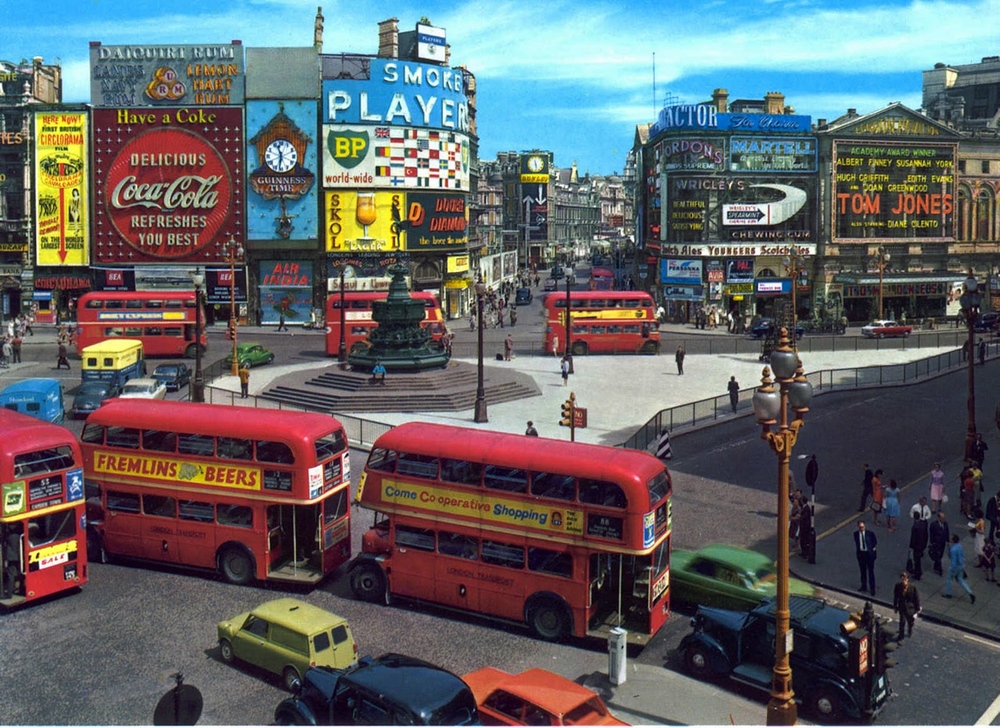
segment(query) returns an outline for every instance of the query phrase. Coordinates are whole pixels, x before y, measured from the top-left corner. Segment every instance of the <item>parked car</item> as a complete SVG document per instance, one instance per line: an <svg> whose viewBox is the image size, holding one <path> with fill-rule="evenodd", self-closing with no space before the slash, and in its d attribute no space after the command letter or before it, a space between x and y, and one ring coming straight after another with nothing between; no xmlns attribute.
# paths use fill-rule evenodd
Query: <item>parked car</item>
<svg viewBox="0 0 1000 728"><path fill-rule="evenodd" d="M217 629L219 648L223 660L229 664L238 659L280 676L286 688L294 690L307 670L316 665L345 669L358 661L358 650L347 622L344 618L296 599L284 598L263 603L255 609L219 623Z"/></svg>
<svg viewBox="0 0 1000 728"><path fill-rule="evenodd" d="M887 635L882 621L866 606L867 619L813 598L794 596L789 598L790 628L794 637L794 648L789 655L794 695L821 722L839 724L848 719L872 721L887 701L891 691L886 670ZM691 620L693 631L682 639L678 649L682 652L686 670L699 679L728 677L738 682L766 691L771 690L775 655L775 600L771 599L749 612L702 606Z"/></svg>
<svg viewBox="0 0 1000 728"><path fill-rule="evenodd" d="M356 666L345 670L326 667L314 667L307 671L294 696L283 700L276 709L274 719L279 725L474 725L479 722L476 700L468 685L458 677L444 669L418 659L390 653L376 659L364 656Z"/></svg>
<svg viewBox="0 0 1000 728"><path fill-rule="evenodd" d="M861 329L862 336L869 338L904 337L908 337L912 332L912 327L908 325L902 325L891 319L884 319L880 320L876 320Z"/></svg>
<svg viewBox="0 0 1000 728"><path fill-rule="evenodd" d="M168 391L177 391L182 387L188 385L191 379L192 371L188 365L183 363L169 363L157 365L152 372L151 377L163 383L166 387Z"/></svg>
<svg viewBox="0 0 1000 728"><path fill-rule="evenodd" d="M120 390L114 382L108 381L90 380L82 383L74 396L71 413L74 418L86 416L100 407L104 400L118 396Z"/></svg>
<svg viewBox="0 0 1000 728"><path fill-rule="evenodd" d="M530 669L515 675L488 666L462 676L476 697L480 721L485 725L628 725L613 716L601 698L593 691L557 674L538 668Z"/></svg>
<svg viewBox="0 0 1000 728"><path fill-rule="evenodd" d="M758 323L751 328L751 336L756 339L769 338L774 335L775 322L772 318L766 317L760 319ZM796 323L795 332L796 339L801 339L804 334L804 327Z"/></svg>
<svg viewBox="0 0 1000 728"><path fill-rule="evenodd" d="M237 360L241 366L251 367L271 363L274 359L274 354L261 344L251 343L237 345ZM227 366L232 364L233 358L231 351L224 360Z"/></svg>
<svg viewBox="0 0 1000 728"><path fill-rule="evenodd" d="M711 606L740 610L748 610L758 605L762 600L776 595L777 578L775 561L762 553L724 544L710 544L696 551L674 549L671 553L671 601L690 605ZM816 597L817 589L807 582L791 577L789 584L790 593Z"/></svg>
<svg viewBox="0 0 1000 728"><path fill-rule="evenodd" d="M558 288L558 283L557 279L551 277L545 280L544 287L544 291L554 291Z"/></svg>
<svg viewBox="0 0 1000 728"><path fill-rule="evenodd" d="M532 302L533 298L530 288L521 287L517 289L515 296L515 305L528 305Z"/></svg>
<svg viewBox="0 0 1000 728"><path fill-rule="evenodd" d="M1000 325L1000 312L994 311L987 311L979 316L974 323L974 330L981 332L996 331Z"/></svg>
<svg viewBox="0 0 1000 728"><path fill-rule="evenodd" d="M128 381L122 388L119 398L125 398L156 399L160 400L165 399L166 393L166 387L163 383L151 378L137 378Z"/></svg>

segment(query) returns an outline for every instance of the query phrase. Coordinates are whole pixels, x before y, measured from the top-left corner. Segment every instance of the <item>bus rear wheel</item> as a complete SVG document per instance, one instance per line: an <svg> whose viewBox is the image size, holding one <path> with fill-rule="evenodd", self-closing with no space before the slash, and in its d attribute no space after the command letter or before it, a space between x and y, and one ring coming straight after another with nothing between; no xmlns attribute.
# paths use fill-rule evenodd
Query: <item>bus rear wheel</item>
<svg viewBox="0 0 1000 728"><path fill-rule="evenodd" d="M639 353L650 355L657 353L658 347L656 343L652 341L647 341L643 343Z"/></svg>
<svg viewBox="0 0 1000 728"><path fill-rule="evenodd" d="M577 341L573 343L571 347L571 352L573 355L582 356L588 354L588 348L586 343Z"/></svg>
<svg viewBox="0 0 1000 728"><path fill-rule="evenodd" d="M370 563L364 563L355 567L350 573L350 585L352 590L357 598L367 602L376 603L384 600L386 587L384 574L378 565Z"/></svg>
<svg viewBox="0 0 1000 728"><path fill-rule="evenodd" d="M235 546L228 546L220 553L219 560L220 570L226 581L235 585L246 585L252 582L254 575L253 559L242 548Z"/></svg>
<svg viewBox="0 0 1000 728"><path fill-rule="evenodd" d="M554 599L550 598L543 598L536 601L529 609L528 618L529 625L538 637L548 641L561 641L568 635L569 631L570 619L565 607Z"/></svg>

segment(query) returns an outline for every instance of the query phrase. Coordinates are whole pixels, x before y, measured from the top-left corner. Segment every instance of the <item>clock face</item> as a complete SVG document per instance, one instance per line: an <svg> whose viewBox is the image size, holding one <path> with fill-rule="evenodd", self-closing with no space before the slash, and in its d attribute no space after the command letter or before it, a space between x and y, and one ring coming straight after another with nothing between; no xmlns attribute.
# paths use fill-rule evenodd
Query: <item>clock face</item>
<svg viewBox="0 0 1000 728"><path fill-rule="evenodd" d="M275 172L280 173L284 173L289 171L294 168L298 160L298 155L294 146L288 140L282 139L277 139L267 146L264 153L264 160L267 166Z"/></svg>
<svg viewBox="0 0 1000 728"><path fill-rule="evenodd" d="M543 169L544 163L543 159L540 157L530 157L527 163L528 169L533 172L539 172Z"/></svg>

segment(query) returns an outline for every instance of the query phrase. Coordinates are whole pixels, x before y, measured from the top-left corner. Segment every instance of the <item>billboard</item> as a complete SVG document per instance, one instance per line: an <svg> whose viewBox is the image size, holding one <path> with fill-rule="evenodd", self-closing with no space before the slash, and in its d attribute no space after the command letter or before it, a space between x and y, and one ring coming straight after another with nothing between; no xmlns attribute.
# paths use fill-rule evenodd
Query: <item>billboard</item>
<svg viewBox="0 0 1000 728"><path fill-rule="evenodd" d="M895 143L879 141L834 141L833 163L835 179L832 237L836 240L862 240L874 238L938 240L954 240L957 148L954 144Z"/></svg>
<svg viewBox="0 0 1000 728"><path fill-rule="evenodd" d="M692 136L690 137L664 140L658 144L660 163L659 169L663 171L684 170L723 171L725 160L725 138L705 138Z"/></svg>
<svg viewBox="0 0 1000 728"><path fill-rule="evenodd" d="M683 285L700 284L702 280L702 260L662 258L660 279L662 283Z"/></svg>
<svg viewBox="0 0 1000 728"><path fill-rule="evenodd" d="M85 266L90 264L88 221L89 198L87 180L88 171L87 158L88 118L86 113L35 113L34 120L36 194L35 199L37 264L44 266Z"/></svg>
<svg viewBox="0 0 1000 728"><path fill-rule="evenodd" d="M98 107L126 108L148 106L171 106L238 105L244 103L244 51L241 43L202 45L146 45L106 46L92 41L90 48L91 105Z"/></svg>
<svg viewBox="0 0 1000 728"><path fill-rule="evenodd" d="M730 170L736 172L767 172L812 173L817 171L817 142L815 137L763 136L734 136L729 141Z"/></svg>
<svg viewBox="0 0 1000 728"><path fill-rule="evenodd" d="M469 138L464 134L428 129L380 126L354 126L324 125L323 166L325 188L355 188L361 186L461 190L469 190L470 160Z"/></svg>
<svg viewBox="0 0 1000 728"><path fill-rule="evenodd" d="M242 141L243 108L178 108L139 110L97 108L94 112L94 263L162 263L195 262L203 264L224 261L218 246L231 235L239 242L243 241L243 189L244 149Z"/></svg>
<svg viewBox="0 0 1000 728"><path fill-rule="evenodd" d="M440 251L466 247L468 240L468 211L464 195L394 190L388 191L345 191L326 192L326 251L333 253L384 253L404 250Z"/></svg>
<svg viewBox="0 0 1000 728"><path fill-rule="evenodd" d="M283 313L288 324L301 324L309 321L312 308L313 267L312 261L262 260L259 264L259 272L258 287L260 299L260 324L278 324Z"/></svg>
<svg viewBox="0 0 1000 728"><path fill-rule="evenodd" d="M371 58L366 79L339 78L322 80L322 91L324 102L323 122L329 124L374 124L447 130L468 133L470 129L468 102L465 93L464 75L461 69L452 69L439 65L412 62L389 58Z"/></svg>

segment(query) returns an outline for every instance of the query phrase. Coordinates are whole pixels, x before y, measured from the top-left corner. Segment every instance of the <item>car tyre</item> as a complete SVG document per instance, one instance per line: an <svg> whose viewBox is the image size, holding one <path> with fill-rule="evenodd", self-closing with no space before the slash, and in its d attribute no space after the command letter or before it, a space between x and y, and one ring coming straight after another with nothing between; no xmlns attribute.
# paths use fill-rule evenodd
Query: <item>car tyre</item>
<svg viewBox="0 0 1000 728"><path fill-rule="evenodd" d="M227 546L219 555L219 568L225 580L234 585L248 585L254 580L254 567L252 557L243 549L237 546Z"/></svg>
<svg viewBox="0 0 1000 728"><path fill-rule="evenodd" d="M220 655L223 661L227 663L231 663L234 661L235 657L231 642L227 639L220 639L219 643Z"/></svg>
<svg viewBox="0 0 1000 728"><path fill-rule="evenodd" d="M352 569L349 576L351 589L357 598L372 603L379 603L385 599L386 583L384 574L379 566L373 563L362 563Z"/></svg>
<svg viewBox="0 0 1000 728"><path fill-rule="evenodd" d="M252 367L252 362L248 359L241 362L241 367L243 367L249 369Z"/></svg>
<svg viewBox="0 0 1000 728"><path fill-rule="evenodd" d="M841 699L833 689L826 687L821 687L810 694L808 701L809 712L823 724L832 725L838 725L843 723L843 711L841 705Z"/></svg>
<svg viewBox="0 0 1000 728"><path fill-rule="evenodd" d="M267 359L266 362L268 364L272 363L274 359L274 354L272 353L270 354L269 354Z"/></svg>
<svg viewBox="0 0 1000 728"><path fill-rule="evenodd" d="M714 672L711 667L710 657L706 649L698 645L692 645L685 650L684 661L685 668L689 674L698 679L703 680L709 680L714 676Z"/></svg>
<svg viewBox="0 0 1000 728"><path fill-rule="evenodd" d="M301 679L297 669L292 666L286 666L282 673L282 681L285 688L291 692L296 692L297 689L301 682Z"/></svg>
<svg viewBox="0 0 1000 728"><path fill-rule="evenodd" d="M554 642L563 640L569 634L570 619L564 606L551 598L545 598L537 601L529 610L528 619L529 624L536 635L542 639Z"/></svg>

